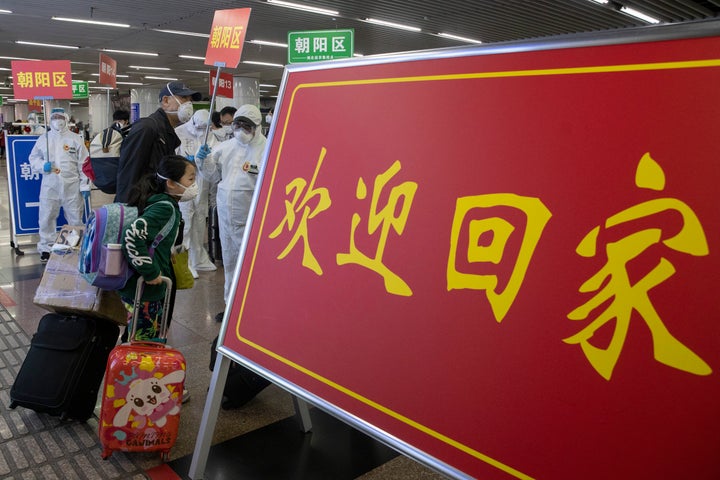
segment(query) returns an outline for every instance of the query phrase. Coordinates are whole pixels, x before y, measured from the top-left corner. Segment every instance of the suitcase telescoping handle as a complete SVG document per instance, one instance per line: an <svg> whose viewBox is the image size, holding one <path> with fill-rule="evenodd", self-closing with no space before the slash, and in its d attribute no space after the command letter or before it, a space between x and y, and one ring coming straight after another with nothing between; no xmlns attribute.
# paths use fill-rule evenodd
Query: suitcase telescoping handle
<svg viewBox="0 0 720 480"><path fill-rule="evenodd" d="M159 327L158 337L162 339L167 339L169 307L171 297L172 281L169 277L161 276L161 280L166 285L162 314ZM131 331L130 332L128 337L129 341L134 341L135 339L139 313L142 308L142 295L145 283L143 276L139 276L136 287Z"/></svg>

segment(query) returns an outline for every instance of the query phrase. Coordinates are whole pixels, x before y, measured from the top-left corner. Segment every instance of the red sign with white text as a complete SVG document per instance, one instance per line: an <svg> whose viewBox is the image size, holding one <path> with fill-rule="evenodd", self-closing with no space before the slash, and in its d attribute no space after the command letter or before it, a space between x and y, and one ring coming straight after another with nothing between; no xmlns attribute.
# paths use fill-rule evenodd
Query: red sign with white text
<svg viewBox="0 0 720 480"><path fill-rule="evenodd" d="M687 478L709 480L720 478L720 321L716 278L720 269L719 144L713 130L720 120L720 88L705 89L702 103L696 100L697 85L720 85L720 36L611 45L510 52L477 47L478 54L397 56L393 62L362 60L337 68L289 69L274 119L275 126L222 346L382 432L469 476L488 480L535 479Z"/></svg>
<svg viewBox="0 0 720 480"><path fill-rule="evenodd" d="M99 63L100 68L99 73L99 84L116 88L116 83L117 67L116 60L100 52Z"/></svg>
<svg viewBox="0 0 720 480"><path fill-rule="evenodd" d="M219 10L215 11L214 19L211 30L205 57L205 65L218 66L228 68L235 68L239 64L241 56L248 23L251 10L251 8L244 8L240 9Z"/></svg>
<svg viewBox="0 0 720 480"><path fill-rule="evenodd" d="M217 96L228 98L233 98L233 78L232 74L220 72L219 78L217 80L218 85L217 92ZM215 87L217 72L211 71L209 75L210 79L209 84L209 95L212 97Z"/></svg>
<svg viewBox="0 0 720 480"><path fill-rule="evenodd" d="M55 60L51 61L12 61L11 66L13 78L13 92L16 99L35 99L39 98L52 99L72 99L72 83L70 61L66 60Z"/></svg>

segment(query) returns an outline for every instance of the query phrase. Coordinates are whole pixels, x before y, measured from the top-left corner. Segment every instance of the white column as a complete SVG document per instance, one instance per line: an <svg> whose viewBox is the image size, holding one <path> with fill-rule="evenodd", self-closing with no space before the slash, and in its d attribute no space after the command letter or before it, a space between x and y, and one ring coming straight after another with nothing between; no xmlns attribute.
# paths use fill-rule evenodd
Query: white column
<svg viewBox="0 0 720 480"><path fill-rule="evenodd" d="M24 122L26 122L28 117L29 111L28 105L25 103L16 103L14 107L14 113L15 111L14 119L20 119Z"/></svg>
<svg viewBox="0 0 720 480"><path fill-rule="evenodd" d="M14 122L16 117L15 116L15 110L13 106L9 105L0 106L0 117L2 117L2 122Z"/></svg>
<svg viewBox="0 0 720 480"><path fill-rule="evenodd" d="M89 110L90 137L93 137L97 133L108 127L112 122L112 118L111 103L107 91L99 93L91 93L88 100Z"/></svg>
<svg viewBox="0 0 720 480"><path fill-rule="evenodd" d="M219 111L226 106L232 106L237 108L245 104L251 104L260 107L259 86L259 80L256 78L237 76L233 76L233 99L216 96L215 105L215 110Z"/></svg>
<svg viewBox="0 0 720 480"><path fill-rule="evenodd" d="M139 88L131 90L131 123L148 116L159 108L159 101L158 97L160 92L160 88Z"/></svg>

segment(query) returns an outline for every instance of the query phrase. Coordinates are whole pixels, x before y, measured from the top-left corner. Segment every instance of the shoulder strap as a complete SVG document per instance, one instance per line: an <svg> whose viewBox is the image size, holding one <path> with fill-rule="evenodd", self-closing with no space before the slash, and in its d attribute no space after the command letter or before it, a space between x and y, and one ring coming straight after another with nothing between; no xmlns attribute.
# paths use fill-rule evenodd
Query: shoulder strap
<svg viewBox="0 0 720 480"><path fill-rule="evenodd" d="M163 240L172 229L174 224L176 215L174 207L171 201L163 200L156 203L157 204L161 203L165 203L171 206L172 210L172 216L155 238L150 248L154 251L162 240Z"/></svg>
<svg viewBox="0 0 720 480"><path fill-rule="evenodd" d="M112 140L112 130L111 128L107 128L103 130L102 135L102 147L103 151L107 153L109 149L109 146Z"/></svg>

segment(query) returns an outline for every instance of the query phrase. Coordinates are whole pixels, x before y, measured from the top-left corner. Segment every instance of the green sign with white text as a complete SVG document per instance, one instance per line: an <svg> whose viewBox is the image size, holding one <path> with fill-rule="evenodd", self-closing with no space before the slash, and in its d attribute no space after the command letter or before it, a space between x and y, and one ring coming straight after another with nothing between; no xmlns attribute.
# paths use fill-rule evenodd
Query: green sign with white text
<svg viewBox="0 0 720 480"><path fill-rule="evenodd" d="M288 64L298 63L309 62L347 58L352 58L354 51L354 29L345 29L343 30L327 30L292 32L288 32Z"/></svg>
<svg viewBox="0 0 720 480"><path fill-rule="evenodd" d="M88 81L72 81L72 99L85 99L89 98Z"/></svg>

